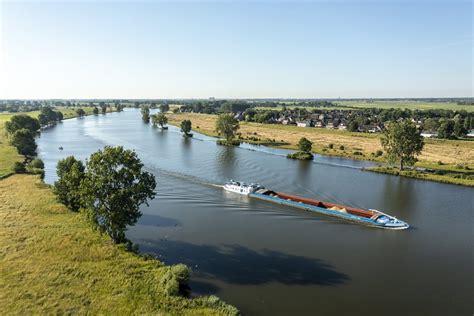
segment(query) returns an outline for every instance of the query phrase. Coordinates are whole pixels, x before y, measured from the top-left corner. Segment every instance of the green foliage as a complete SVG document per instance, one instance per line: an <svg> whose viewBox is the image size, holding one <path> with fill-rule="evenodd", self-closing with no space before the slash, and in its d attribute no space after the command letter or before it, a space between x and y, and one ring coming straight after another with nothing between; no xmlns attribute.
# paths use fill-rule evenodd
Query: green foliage
<svg viewBox="0 0 474 316"><path fill-rule="evenodd" d="M389 124L384 130L381 139L381 143L387 154L387 158L389 162L399 161L401 171L404 165L413 165L416 161L416 155L420 154L424 145L424 141L422 137L414 124L408 121L404 121L402 122L394 122Z"/></svg>
<svg viewBox="0 0 474 316"><path fill-rule="evenodd" d="M287 157L288 158L302 160L313 160L314 156L309 152L300 151L292 154L288 154Z"/></svg>
<svg viewBox="0 0 474 316"><path fill-rule="evenodd" d="M227 141L227 143L231 143L234 138L237 131L240 127L238 120L234 118L235 117L231 114L223 114L218 116L218 118L216 122L216 130L218 133L223 135Z"/></svg>
<svg viewBox="0 0 474 316"><path fill-rule="evenodd" d="M98 115L99 113L99 109L96 107L93 108L93 113L94 115Z"/></svg>
<svg viewBox="0 0 474 316"><path fill-rule="evenodd" d="M164 103L166 104L161 104L160 107L160 111L161 113L165 113L169 111L169 107L170 108L168 104Z"/></svg>
<svg viewBox="0 0 474 316"><path fill-rule="evenodd" d="M341 150L345 150L345 146L344 145L340 145L339 148Z"/></svg>
<svg viewBox="0 0 474 316"><path fill-rule="evenodd" d="M304 137L300 139L298 143L298 149L303 152L309 153L312 151L312 147L313 143Z"/></svg>
<svg viewBox="0 0 474 316"><path fill-rule="evenodd" d="M154 190L156 183L154 176L147 172L142 171L143 165L135 152L130 150L125 150L121 147L112 147L106 146L104 149L92 154L87 162L87 171L81 185L82 204L87 210L88 217L99 230L108 234L115 243L126 242L125 233L127 225L134 225L140 216L139 206L144 203L148 205L147 200L154 198L155 194Z"/></svg>
<svg viewBox="0 0 474 316"><path fill-rule="evenodd" d="M220 139L215 142L219 145L227 146L231 147L234 146L238 146L240 145L240 141L235 139L231 140Z"/></svg>
<svg viewBox="0 0 474 316"><path fill-rule="evenodd" d="M41 159L37 158L33 159L30 163L30 166L34 168L43 169L44 169L44 163Z"/></svg>
<svg viewBox="0 0 474 316"><path fill-rule="evenodd" d="M383 155L383 151L382 150L378 150L374 153L376 154L374 155L378 157Z"/></svg>
<svg viewBox="0 0 474 316"><path fill-rule="evenodd" d="M78 108L80 109L76 109L76 115L81 118L82 117L84 117L86 113L85 112L82 108Z"/></svg>
<svg viewBox="0 0 474 316"><path fill-rule="evenodd" d="M18 130L14 132L10 142L12 146L16 147L19 154L26 156L32 156L36 155L36 150L37 146L35 142L34 136L30 130L24 128Z"/></svg>
<svg viewBox="0 0 474 316"><path fill-rule="evenodd" d="M192 126L192 122L189 120L183 120L181 123L181 131L186 135L187 135L191 132Z"/></svg>
<svg viewBox="0 0 474 316"><path fill-rule="evenodd" d="M165 114L160 112L160 113L152 115L151 117L153 126L159 125L162 129L168 122L168 119Z"/></svg>
<svg viewBox="0 0 474 316"><path fill-rule="evenodd" d="M141 110L142 118L143 122L145 123L149 123L150 119L150 110L148 106L143 106Z"/></svg>
<svg viewBox="0 0 474 316"><path fill-rule="evenodd" d="M450 120L446 120L441 123L439 128L438 129L438 137L441 138L448 138L446 139L452 138L454 130L454 121Z"/></svg>
<svg viewBox="0 0 474 316"><path fill-rule="evenodd" d="M357 120L353 119L352 119L348 122L347 129L347 130L353 132L357 132L359 129L359 124Z"/></svg>
<svg viewBox="0 0 474 316"><path fill-rule="evenodd" d="M14 173L20 174L25 173L26 173L26 168L24 164L20 162L15 162L13 168Z"/></svg>
<svg viewBox="0 0 474 316"><path fill-rule="evenodd" d="M107 110L107 109L106 105L102 105L101 108L101 112L102 114L106 114Z"/></svg>
<svg viewBox="0 0 474 316"><path fill-rule="evenodd" d="M453 130L453 135L458 138L461 138L466 136L468 132L468 131L464 126L462 122L458 120L458 121L455 122Z"/></svg>
<svg viewBox="0 0 474 316"><path fill-rule="evenodd" d="M330 143L329 145L328 143L328 148L333 149L334 148L334 144Z"/></svg>
<svg viewBox="0 0 474 316"><path fill-rule="evenodd" d="M76 160L74 156L70 156L59 161L57 165L57 172L58 180L54 184L54 191L59 201L75 212L81 208L80 195L80 186L85 174L85 169L82 161Z"/></svg>
<svg viewBox="0 0 474 316"><path fill-rule="evenodd" d="M12 135L13 134L18 130L23 129L27 129L33 136L40 128L40 124L38 120L28 115L24 114L19 114L21 115L16 115L12 116L10 120L5 123L5 128L8 134Z"/></svg>

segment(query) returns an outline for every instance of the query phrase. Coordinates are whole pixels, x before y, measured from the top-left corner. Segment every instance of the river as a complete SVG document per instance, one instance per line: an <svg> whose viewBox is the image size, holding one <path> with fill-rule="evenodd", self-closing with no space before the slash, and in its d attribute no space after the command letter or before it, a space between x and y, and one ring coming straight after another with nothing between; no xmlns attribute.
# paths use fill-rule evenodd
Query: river
<svg viewBox="0 0 474 316"><path fill-rule="evenodd" d="M190 285L194 295L214 294L238 308L246 315L427 315L471 315L473 311L473 189L471 188L366 172L359 169L371 163L331 157L316 157L315 162L297 161L285 158L286 151L250 145L234 148L215 145L215 139L196 133L193 139L183 138L178 128L170 126L169 130L163 131L143 123L138 110L127 108L124 112L67 120L52 128L43 131L37 141L39 156L45 161L46 183L53 183L56 177L55 168L57 161L71 155L84 159L105 145L120 145L136 151L146 167L157 179L157 197L147 206L142 207L143 215L137 224L128 230L127 237L140 246L140 251L155 254L166 264L185 263L193 269ZM218 186L229 179L260 183L271 189L362 208L375 208L408 222L412 227L404 231L394 231L371 228L226 192Z"/></svg>

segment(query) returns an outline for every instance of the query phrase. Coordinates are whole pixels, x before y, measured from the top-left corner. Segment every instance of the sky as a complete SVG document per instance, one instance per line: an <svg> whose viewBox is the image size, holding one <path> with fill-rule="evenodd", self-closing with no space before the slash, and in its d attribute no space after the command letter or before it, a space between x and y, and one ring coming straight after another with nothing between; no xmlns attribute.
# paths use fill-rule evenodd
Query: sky
<svg viewBox="0 0 474 316"><path fill-rule="evenodd" d="M299 2L263 1L164 2L160 1L34 1L0 1L0 99L97 98L338 98L473 97L473 3L469 1L310 1Z"/></svg>

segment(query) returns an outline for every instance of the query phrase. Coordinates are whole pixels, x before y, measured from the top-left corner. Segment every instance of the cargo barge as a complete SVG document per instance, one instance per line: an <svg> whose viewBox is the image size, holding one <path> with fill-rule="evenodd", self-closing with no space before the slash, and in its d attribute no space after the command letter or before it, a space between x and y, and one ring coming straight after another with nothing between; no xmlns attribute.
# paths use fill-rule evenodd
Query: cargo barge
<svg viewBox="0 0 474 316"><path fill-rule="evenodd" d="M283 205L294 207L314 212L339 218L353 222L373 227L396 230L406 229L410 227L408 224L394 217L377 210L367 210L351 207L341 205L293 195L281 192L276 192L265 188L258 184L251 183L249 184L231 180L222 187L227 191L236 193Z"/></svg>

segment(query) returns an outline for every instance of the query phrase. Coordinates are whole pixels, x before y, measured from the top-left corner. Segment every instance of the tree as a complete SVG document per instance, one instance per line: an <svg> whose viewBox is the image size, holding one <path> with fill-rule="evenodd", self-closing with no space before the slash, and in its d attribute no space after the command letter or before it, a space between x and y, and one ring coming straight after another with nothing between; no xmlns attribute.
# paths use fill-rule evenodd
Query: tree
<svg viewBox="0 0 474 316"><path fill-rule="evenodd" d="M12 135L12 134L18 130L22 129L26 129L30 131L33 135L40 129L40 122L36 119L24 114L19 114L21 115L16 115L12 116L10 120L5 123L5 128L8 134Z"/></svg>
<svg viewBox="0 0 474 316"><path fill-rule="evenodd" d="M169 107L170 108L168 104L165 103L165 104L160 105L160 111L161 113L165 113L169 111Z"/></svg>
<svg viewBox="0 0 474 316"><path fill-rule="evenodd" d="M458 138L461 138L466 136L468 132L461 121L457 120L454 125L453 130L453 135Z"/></svg>
<svg viewBox="0 0 474 316"><path fill-rule="evenodd" d="M453 136L454 130L454 126L455 124L453 120L446 120L441 123L439 128L438 129L438 137L443 138L452 138Z"/></svg>
<svg viewBox="0 0 474 316"><path fill-rule="evenodd" d="M77 109L76 108L76 112L77 116L81 118L85 116L85 111L81 108Z"/></svg>
<svg viewBox="0 0 474 316"><path fill-rule="evenodd" d="M183 120L181 123L181 130L184 134L185 136L189 136L190 131L191 133L192 126L192 122L189 120Z"/></svg>
<svg viewBox="0 0 474 316"><path fill-rule="evenodd" d="M227 142L232 142L232 141L235 136L235 134L240 127L239 124L238 120L234 118L235 117L231 114L223 114L218 116L218 118L216 122L216 131L220 134L221 134L226 138Z"/></svg>
<svg viewBox="0 0 474 316"><path fill-rule="evenodd" d="M386 151L389 162L399 161L400 170L403 170L404 165L413 165L416 161L416 155L420 154L424 145L424 141L418 130L414 124L408 121L401 122L395 122L389 123L383 131L381 139L381 143L385 151Z"/></svg>
<svg viewBox="0 0 474 316"><path fill-rule="evenodd" d="M54 184L54 192L58 198L58 200L72 210L77 212L81 206L80 186L85 174L85 168L81 160L77 160L74 156L70 156L59 161L56 168L58 179Z"/></svg>
<svg viewBox="0 0 474 316"><path fill-rule="evenodd" d="M312 149L312 145L313 143L304 137L299 140L298 145L299 150L308 153L310 153Z"/></svg>
<svg viewBox="0 0 474 316"><path fill-rule="evenodd" d="M12 146L16 147L18 153L27 157L36 156L36 150L37 146L35 142L34 135L27 129L21 129L14 132L10 142Z"/></svg>
<svg viewBox="0 0 474 316"><path fill-rule="evenodd" d="M104 104L101 108L101 112L102 114L106 114L107 110L107 108Z"/></svg>
<svg viewBox="0 0 474 316"><path fill-rule="evenodd" d="M143 106L141 110L142 118L143 122L145 123L149 123L150 119L150 110L148 106Z"/></svg>
<svg viewBox="0 0 474 316"><path fill-rule="evenodd" d="M464 127L468 132L471 128L471 126L473 121L470 116L469 116L465 118L464 123Z"/></svg>
<svg viewBox="0 0 474 316"><path fill-rule="evenodd" d="M94 115L98 115L99 113L99 109L96 107L93 108L93 113Z"/></svg>
<svg viewBox="0 0 474 316"><path fill-rule="evenodd" d="M81 185L82 202L89 219L99 230L108 234L115 243L126 242L125 233L127 225L134 225L140 216L139 206L144 203L148 205L147 200L155 197L154 189L156 185L155 176L142 170L144 165L137 156L136 152L129 150L125 150L121 147L112 147L106 146L104 149L92 154L87 162L87 170Z"/></svg>
<svg viewBox="0 0 474 316"><path fill-rule="evenodd" d="M152 115L152 123L154 126L159 125L162 129L168 122L168 120L166 116L162 113L157 113L159 114Z"/></svg>
<svg viewBox="0 0 474 316"><path fill-rule="evenodd" d="M359 129L359 124L357 120L353 119L349 121L347 126L347 130L353 132L357 132Z"/></svg>

